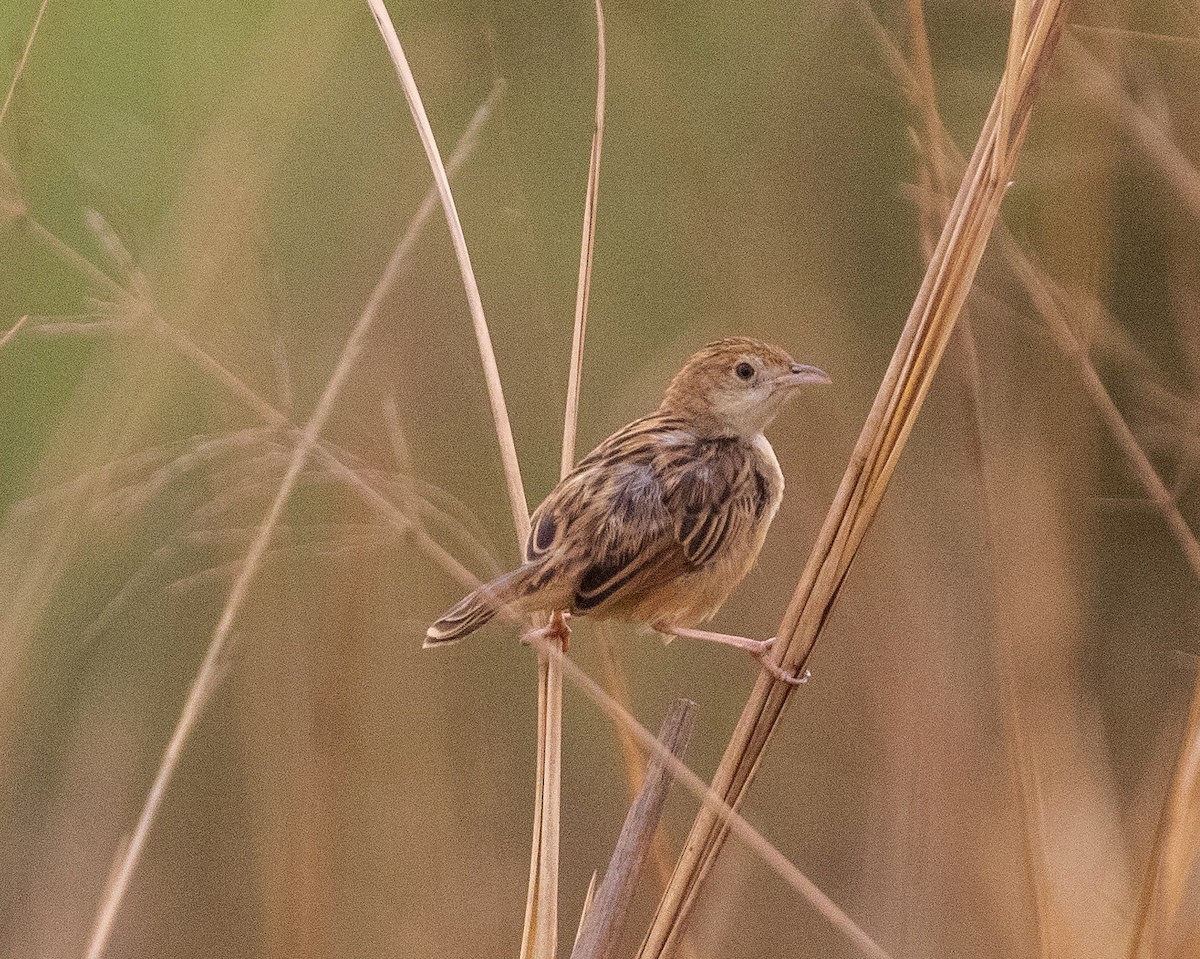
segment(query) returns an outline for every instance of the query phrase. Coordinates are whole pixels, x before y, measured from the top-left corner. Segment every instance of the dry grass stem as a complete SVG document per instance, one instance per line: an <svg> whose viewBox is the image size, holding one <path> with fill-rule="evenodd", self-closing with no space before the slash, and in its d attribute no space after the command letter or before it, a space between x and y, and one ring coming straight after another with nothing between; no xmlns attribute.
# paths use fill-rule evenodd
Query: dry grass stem
<svg viewBox="0 0 1200 959"><path fill-rule="evenodd" d="M626 708L610 695L567 655L548 640L534 639L538 647L557 659L565 677L588 699L601 709L615 725L627 730L647 754L662 761L680 782L701 804L703 808L719 819L786 884L809 902L835 928L844 934L863 955L879 959L890 959L889 955L830 898L792 863L766 838L693 771L664 748L652 732L639 722Z"/></svg>
<svg viewBox="0 0 1200 959"><path fill-rule="evenodd" d="M445 168L416 83L383 0L367 0L396 69L434 177L461 273L483 366L488 395L496 428L518 542L523 543L528 531L529 513L510 423L492 343L470 257Z"/></svg>
<svg viewBox="0 0 1200 959"><path fill-rule="evenodd" d="M577 439L577 426L584 348L590 293L601 155L604 125L604 108L606 96L606 48L603 10L599 0L595 1L597 24L597 85L594 132L592 141L585 198L572 346L572 354L565 411L560 475L565 476L573 466Z"/></svg>
<svg viewBox="0 0 1200 959"><path fill-rule="evenodd" d="M557 659L539 653L538 680L538 741L535 808L528 889L520 955L522 959L553 959L557 952L561 788L562 678ZM595 127L590 158L583 222L579 272L559 474L564 477L573 466L586 331L596 213L605 92L605 64L604 21L600 1L595 4L598 28L598 76Z"/></svg>
<svg viewBox="0 0 1200 959"><path fill-rule="evenodd" d="M1184 735L1169 789L1161 810L1134 921L1127 959L1137 959L1144 951L1153 956L1178 954L1172 950L1179 937L1173 935L1182 901L1195 867L1200 816L1200 678L1198 678Z"/></svg>
<svg viewBox="0 0 1200 959"><path fill-rule="evenodd" d="M577 945L593 901L597 884L598 878L597 872L593 870L580 912L580 919L576 929L576 933L573 947Z"/></svg>
<svg viewBox="0 0 1200 959"><path fill-rule="evenodd" d="M11 82L2 105L0 105L0 124L4 120L13 97L18 82L24 70L30 51L38 32L43 15L49 0L42 0L20 57Z"/></svg>
<svg viewBox="0 0 1200 959"><path fill-rule="evenodd" d="M538 668L538 745L536 761L535 808L531 845L529 880L520 952L521 959L553 959L557 951L559 843L561 824L561 785L562 681L560 667L554 659L540 652Z"/></svg>
<svg viewBox="0 0 1200 959"><path fill-rule="evenodd" d="M917 416L970 287L1015 166L1032 106L1065 19L1065 4L1047 0L1033 8L1017 4L1004 76L919 292L836 497L779 630L780 663L787 672L802 674L817 638L826 621L857 550L870 525ZM643 959L665 955L678 939L727 834L727 825L706 808L697 816L686 847L639 953ZM761 673L712 782L717 794L736 810L743 799L793 688Z"/></svg>
<svg viewBox="0 0 1200 959"><path fill-rule="evenodd" d="M656 757L651 760L639 792L628 812L602 883L590 900L571 959L611 959L619 943L629 907L644 863L650 852L673 777L671 768ZM695 728L696 703L686 699L677 699L671 705L656 738L681 763Z"/></svg>
<svg viewBox="0 0 1200 959"><path fill-rule="evenodd" d="M0 338L0 348L7 344L27 322L29 318L27 314L19 318L14 325L7 330Z"/></svg>

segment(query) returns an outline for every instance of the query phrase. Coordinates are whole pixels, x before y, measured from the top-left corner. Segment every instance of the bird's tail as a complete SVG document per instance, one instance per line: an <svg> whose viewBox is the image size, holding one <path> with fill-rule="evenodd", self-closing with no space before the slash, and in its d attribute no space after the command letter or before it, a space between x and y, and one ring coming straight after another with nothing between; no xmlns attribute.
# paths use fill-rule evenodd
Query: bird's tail
<svg viewBox="0 0 1200 959"><path fill-rule="evenodd" d="M476 589L445 613L427 629L424 648L447 645L460 640L489 622L502 608L518 599L528 572L527 567L522 567Z"/></svg>

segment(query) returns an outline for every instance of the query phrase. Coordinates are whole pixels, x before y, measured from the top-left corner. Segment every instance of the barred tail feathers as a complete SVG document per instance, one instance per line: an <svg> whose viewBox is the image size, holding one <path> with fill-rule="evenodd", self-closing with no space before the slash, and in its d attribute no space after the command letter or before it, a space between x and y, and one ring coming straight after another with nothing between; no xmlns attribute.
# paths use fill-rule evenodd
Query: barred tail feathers
<svg viewBox="0 0 1200 959"><path fill-rule="evenodd" d="M448 645L461 640L487 623L506 605L511 604L520 597L528 569L522 567L480 587L468 595L444 614L427 629L424 648Z"/></svg>

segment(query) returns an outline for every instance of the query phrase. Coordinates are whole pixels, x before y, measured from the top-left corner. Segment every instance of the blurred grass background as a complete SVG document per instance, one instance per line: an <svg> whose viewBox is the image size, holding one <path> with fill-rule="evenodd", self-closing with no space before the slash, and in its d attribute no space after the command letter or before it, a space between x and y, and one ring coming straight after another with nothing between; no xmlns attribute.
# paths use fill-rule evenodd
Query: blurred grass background
<svg viewBox="0 0 1200 959"><path fill-rule="evenodd" d="M348 333L431 179L392 69L365 5L316 3L50 4L0 129L0 334L28 315L0 358L0 955L81 955L116 849L136 819L237 567L282 477L287 446L218 382L187 363L137 307L146 305L299 423L308 418ZM957 339L814 664L751 795L748 818L894 956L1126 956L1154 831L1180 749L1196 675L1198 579L999 249L992 248L967 311L974 351ZM472 956L513 954L521 932L533 789L535 659L502 625L440 655L420 651L422 630L461 590L421 549L314 464L237 622L222 680L176 773L112 935L110 956ZM608 4L609 101L578 452L654 405L669 376L699 344L726 334L756 334L831 372L836 386L795 403L772 429L789 490L759 566L715 621L716 628L764 637L777 626L921 276L918 126L862 5L646 6ZM1035 118L1004 218L1017 246L1064 290L1087 355L1194 530L1197 524L1197 98L1198 14L1175 4L1081 4ZM392 9L444 154L500 80L506 87L454 189L494 337L532 507L556 479L594 89L594 22L590 5L451 3ZM481 576L517 560L499 459L463 293L443 221L435 216L412 257L324 434L409 504L387 410L394 401L412 471L492 555L488 564L442 526L444 545ZM696 916L698 956L854 955L847 943L748 852L732 842ZM624 767L611 724L568 688L565 716L562 909L568 924L612 846L628 801ZM638 715L652 729L677 695L701 704L689 765L711 773L755 673L732 653L621 633L617 649ZM969 152L1000 75L1010 11L1006 5L933 2L925 7L940 109L953 138ZM1151 955L1192 955L1200 948L1194 838L1184 831L1175 861L1179 903ZM39 4L14 0L0 12L0 87L14 74ZM104 310L113 294L59 249L128 286L118 241L144 275L141 298ZM599 639L581 623L570 650L591 673L603 676ZM906 52L910 10L876 6L883 27ZM677 847L695 807L682 792L670 804L667 829ZM648 880L630 926L633 945L656 897ZM1138 133L1138 117L1151 121L1176 153ZM1098 80L1081 49L1135 109ZM123 328L62 329L101 318Z"/></svg>

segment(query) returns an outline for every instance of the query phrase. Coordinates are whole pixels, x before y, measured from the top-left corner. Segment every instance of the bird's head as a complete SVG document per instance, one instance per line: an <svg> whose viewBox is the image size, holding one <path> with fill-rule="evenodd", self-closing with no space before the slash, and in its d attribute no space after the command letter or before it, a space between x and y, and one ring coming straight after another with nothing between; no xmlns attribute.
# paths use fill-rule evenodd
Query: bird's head
<svg viewBox="0 0 1200 959"><path fill-rule="evenodd" d="M736 337L710 343L692 356L674 378L664 396L661 409L694 420L700 429L719 435L733 435L748 439L763 431L789 399L805 384L828 384L832 379L818 368L797 363L787 352L778 347L747 337Z"/></svg>

